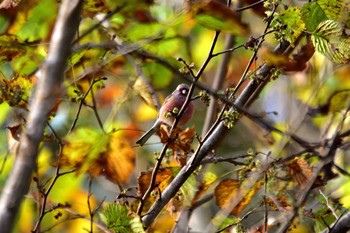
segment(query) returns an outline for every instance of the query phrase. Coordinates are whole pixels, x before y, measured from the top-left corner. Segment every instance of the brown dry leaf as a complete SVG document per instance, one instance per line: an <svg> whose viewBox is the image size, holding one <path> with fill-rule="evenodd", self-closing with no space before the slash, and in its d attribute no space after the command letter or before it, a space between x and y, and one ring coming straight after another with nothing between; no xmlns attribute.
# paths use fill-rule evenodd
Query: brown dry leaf
<svg viewBox="0 0 350 233"><path fill-rule="evenodd" d="M303 54L302 56L296 55L291 58L284 54L278 54L274 53L271 49L264 47L259 50L259 56L265 61L267 65L272 66L277 68L281 68L285 71L301 71L305 69L306 68L306 64L310 58L310 54L314 54L311 52L307 53L305 52L301 53ZM307 48L309 47L304 47Z"/></svg>
<svg viewBox="0 0 350 233"><path fill-rule="evenodd" d="M160 168L157 174L155 182L155 187L153 191L144 204L145 204L144 210L149 209L154 201L159 197L161 196L161 192L167 187L174 177L175 176L174 172L174 168L168 167L164 168ZM138 178L138 196L141 197L143 196L149 187L151 180L152 175L152 171L151 170L146 172L141 172L140 176Z"/></svg>
<svg viewBox="0 0 350 233"><path fill-rule="evenodd" d="M255 184L250 190L246 192L243 190L239 181L231 179L228 179L221 181L217 187L215 189L214 194L216 202L219 208L223 209L224 210L230 211L230 214L237 216L250 202L255 193L261 188L261 183L259 182L255 183ZM236 198L240 198L242 190L244 194L245 193L244 196L235 206L232 206L233 202Z"/></svg>
<svg viewBox="0 0 350 233"><path fill-rule="evenodd" d="M168 167L164 167L166 168L160 168L157 174L155 182L156 186L162 191L171 181L175 175L174 174L174 168ZM152 173L151 169L150 171L145 172L141 172L140 176L138 178L138 195L140 196L144 195L144 194L148 188L151 181Z"/></svg>
<svg viewBox="0 0 350 233"><path fill-rule="evenodd" d="M312 170L307 161L301 158L296 158L288 164L288 170L294 181L298 183L302 188L305 187L312 177Z"/></svg>
<svg viewBox="0 0 350 233"><path fill-rule="evenodd" d="M182 130L179 128L175 128L172 132L171 138L175 138L174 142L170 139L169 148L173 150L173 155L175 160L181 167L185 165L187 160L187 156L190 151L191 153L191 145L196 134L193 126L184 130ZM168 143L169 136L170 134L167 126L163 125L162 125L159 131L160 138L162 143Z"/></svg>

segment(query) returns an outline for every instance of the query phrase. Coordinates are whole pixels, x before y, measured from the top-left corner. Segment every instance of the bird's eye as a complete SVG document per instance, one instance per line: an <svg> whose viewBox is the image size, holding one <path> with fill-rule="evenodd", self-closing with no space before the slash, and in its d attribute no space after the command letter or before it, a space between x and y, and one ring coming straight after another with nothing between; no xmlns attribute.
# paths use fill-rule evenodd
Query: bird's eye
<svg viewBox="0 0 350 233"><path fill-rule="evenodd" d="M185 88L181 90L181 94L183 95L187 95L188 93L188 89L185 89Z"/></svg>

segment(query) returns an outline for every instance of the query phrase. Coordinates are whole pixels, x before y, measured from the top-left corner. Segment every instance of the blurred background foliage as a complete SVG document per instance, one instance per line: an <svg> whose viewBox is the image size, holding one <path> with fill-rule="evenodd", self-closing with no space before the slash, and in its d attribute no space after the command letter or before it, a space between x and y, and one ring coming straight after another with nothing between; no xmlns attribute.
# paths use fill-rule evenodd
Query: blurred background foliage
<svg viewBox="0 0 350 233"><path fill-rule="evenodd" d="M154 137L141 149L133 144L139 136L152 125L157 115L157 110L164 99L177 85L186 81L163 63L169 64L179 70L183 65L177 61L178 56L194 66L197 71L208 55L215 29L235 35L235 45L243 45L250 35L256 38L262 34L265 27L264 12L269 10L261 6L242 12L242 22L215 1L205 1L191 5L187 2L177 1L139 1L87 0L84 4L79 31L73 45L73 52L66 67L63 93L53 112L42 144L31 188L22 205L15 232L28 232L33 230L41 214L43 195L51 183L55 181L47 197L45 214L40 225L41 232L85 232L90 226L89 206L108 213L126 213L135 209L135 199L129 199L131 206L105 206L121 194L136 195L136 186L142 187L148 184L149 175L146 171L153 167L156 156L161 147L158 137ZM0 103L1 138L0 153L1 158L0 191L4 185L14 162L19 137L25 125L25 120L30 102L30 94L40 76L40 66L47 54L51 36L60 3L54 0L19 1L9 8L0 10ZM346 109L349 105L350 89L348 55L336 57L326 49L321 56L323 42L315 33L315 43L320 43L322 48L312 56L303 69L282 73L277 80L271 82L251 108L252 112L263 115L280 130L296 134L310 142L319 142L334 135ZM217 214L229 196L240 187L237 180L241 180L270 154L276 160L290 154L296 147L287 136L265 130L243 117L215 152L216 156L225 158L246 155L242 167L227 163L213 163L205 168L206 181L199 185L192 177L183 190L180 204L171 206L176 217L176 207L191 201L200 187L203 193L214 193L218 202L209 202L196 210L192 223L193 229L203 230L213 216L219 227L234 223L238 219ZM310 210L310 216L303 215L295 223L295 232L319 231L335 220L325 202L325 197L332 198L332 204L339 215L350 206L350 184L348 176L335 171L336 178L323 187L326 197L316 191L310 195L318 198L307 203L305 208ZM258 51L258 58L251 67L252 72L266 61L274 65L282 57L273 57L270 52L281 37L299 47L298 37L302 32L316 30L319 36L324 27L318 29L313 19L303 21L300 16L302 3L298 1L282 1L277 10L280 17L273 22L275 29L282 21L289 26L287 35L268 34L265 39L264 47ZM293 205L288 199L285 203L281 200L293 195L293 188L301 185L293 169L297 167L303 173L308 174L317 163L318 159L304 157L306 163L293 162L272 168L268 186L287 210ZM254 51L243 47L233 52L222 92L236 85ZM257 208L261 211L262 185L255 185L234 215L239 215L241 210ZM196 133L200 136L207 106L196 99L196 109L194 117L189 126L194 126ZM318 20L337 18L349 34L349 18L345 7L338 13L324 11L324 15L317 14ZM220 55L209 63L200 81L211 86L220 60ZM170 230L175 220L164 212L151 229L157 233ZM345 137L343 146L335 155L335 163L348 172L350 162ZM177 165L169 155L163 167L176 167L161 172L162 185L166 186L171 178L178 172ZM224 51L225 36L219 36L214 52ZM246 218L246 226L254 226L264 216L260 212L257 218ZM129 232L141 230L139 220L135 217L135 223L128 225ZM104 219L103 214L96 214L93 221L100 222ZM343 129L348 129L350 123L346 118ZM146 172L141 180L137 180L141 171ZM326 24L336 30L338 25ZM343 1L331 1L339 6ZM303 11L319 6L307 6ZM96 224L93 229L104 230ZM288 179L282 183L277 177ZM195 139L192 148L199 144ZM59 143L65 146L61 152ZM241 1L245 6L251 2ZM226 179L224 183L218 183L222 179Z"/></svg>

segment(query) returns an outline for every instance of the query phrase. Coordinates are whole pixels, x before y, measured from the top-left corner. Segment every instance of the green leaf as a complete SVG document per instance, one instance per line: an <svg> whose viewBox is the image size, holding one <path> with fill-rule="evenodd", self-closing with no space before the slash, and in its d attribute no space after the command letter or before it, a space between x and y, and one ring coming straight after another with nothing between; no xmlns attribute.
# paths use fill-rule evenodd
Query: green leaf
<svg viewBox="0 0 350 233"><path fill-rule="evenodd" d="M293 47L296 40L301 34L305 29L305 24L301 16L301 11L299 8L295 7L291 7L284 11L279 14L276 14L276 16L272 23L273 28L278 31L275 34L276 39L280 41L288 41Z"/></svg>
<svg viewBox="0 0 350 233"><path fill-rule="evenodd" d="M158 23L149 23L145 24L141 23L134 23L127 28L127 30L125 30L125 34L126 34L128 39L132 41L138 41L147 38L157 37L159 35L163 32L164 32L165 28L164 26Z"/></svg>
<svg viewBox="0 0 350 233"><path fill-rule="evenodd" d="M303 6L301 10L301 14L307 30L312 31L313 31L316 29L320 22L321 22L328 19L324 11L317 2L309 2L311 3L307 3Z"/></svg>
<svg viewBox="0 0 350 233"><path fill-rule="evenodd" d="M35 50L31 49L30 50L26 52L26 54L20 57L13 60L13 69L18 75L27 76L31 74L36 71L38 67L45 58L46 57L42 56L34 51Z"/></svg>
<svg viewBox="0 0 350 233"><path fill-rule="evenodd" d="M17 33L18 37L24 41L33 41L41 39L47 37L51 29L58 11L58 5L57 1L53 0L43 0L38 4L29 12L29 16L24 24L21 28Z"/></svg>
<svg viewBox="0 0 350 233"><path fill-rule="evenodd" d="M4 34L9 25L9 21L4 15L0 15L0 34Z"/></svg>
<svg viewBox="0 0 350 233"><path fill-rule="evenodd" d="M342 37L342 29L341 25L337 21L331 20L325 20L319 24L316 30L312 35L311 39L314 46L316 50L327 57L331 60L337 63L345 64L350 62L350 39Z"/></svg>
<svg viewBox="0 0 350 233"><path fill-rule="evenodd" d="M144 72L145 76L149 78L154 86L157 88L159 88L167 86L171 81L172 76L173 76L172 72L163 66L157 63L151 62L153 63L146 63L143 67L142 71Z"/></svg>
<svg viewBox="0 0 350 233"><path fill-rule="evenodd" d="M124 204L116 203L110 203L104 210L101 218L105 223L108 229L115 231L113 232L124 233L141 233L145 232L142 226L142 224L139 216L135 213L131 212L131 211L130 207Z"/></svg>
<svg viewBox="0 0 350 233"><path fill-rule="evenodd" d="M68 65L73 66L81 60L81 59L85 54L87 50L88 49L86 49L78 51L71 55L71 56L68 60Z"/></svg>
<svg viewBox="0 0 350 233"><path fill-rule="evenodd" d="M317 3L323 10L328 19L337 20L341 20L341 19L343 16L343 14L348 14L348 12L344 12L345 1L343 0L318 0Z"/></svg>

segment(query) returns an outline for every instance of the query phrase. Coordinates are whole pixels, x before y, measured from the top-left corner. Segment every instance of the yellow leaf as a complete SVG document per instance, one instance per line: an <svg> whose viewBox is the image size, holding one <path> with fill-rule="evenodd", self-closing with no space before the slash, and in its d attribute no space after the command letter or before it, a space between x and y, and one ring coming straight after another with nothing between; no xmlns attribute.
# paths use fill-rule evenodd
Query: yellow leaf
<svg viewBox="0 0 350 233"><path fill-rule="evenodd" d="M221 181L217 187L215 189L214 194L216 202L219 208L223 209L227 211L230 211L231 214L237 216L250 202L255 193L259 190L261 186L260 182L255 183L255 184L244 196L237 204L233 206L233 201L239 197L243 191L239 181L231 179L227 179L222 181Z"/></svg>
<svg viewBox="0 0 350 233"><path fill-rule="evenodd" d="M96 159L88 171L92 176L99 175L104 175L111 181L116 183L123 184L128 182L133 171L135 167L135 161L136 155L134 151L126 140L115 134L113 134L110 138L107 151L101 155L98 159Z"/></svg>
<svg viewBox="0 0 350 233"><path fill-rule="evenodd" d="M87 172L92 176L104 175L113 182L118 183L127 183L135 167L135 158L136 156L134 151L131 147L127 140L123 139L118 133L109 134L105 134L86 128L80 128L69 135L65 139L66 143L63 149L62 156L59 163L64 166L69 166L77 169L77 174Z"/></svg>

